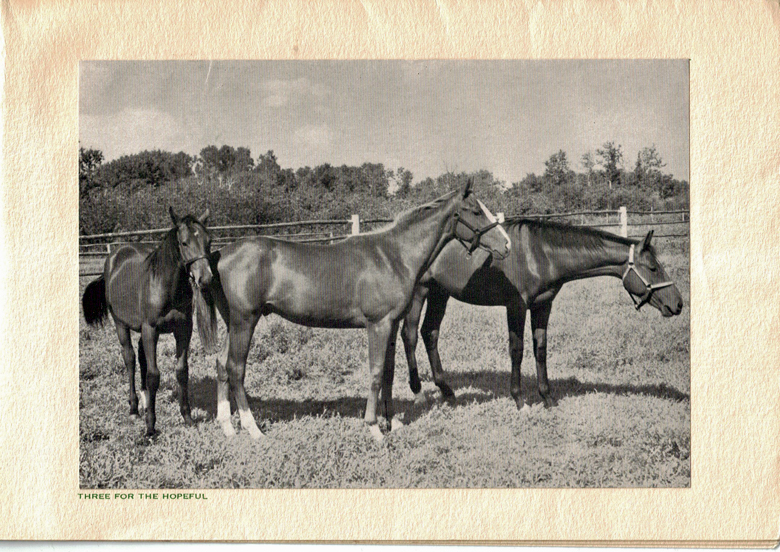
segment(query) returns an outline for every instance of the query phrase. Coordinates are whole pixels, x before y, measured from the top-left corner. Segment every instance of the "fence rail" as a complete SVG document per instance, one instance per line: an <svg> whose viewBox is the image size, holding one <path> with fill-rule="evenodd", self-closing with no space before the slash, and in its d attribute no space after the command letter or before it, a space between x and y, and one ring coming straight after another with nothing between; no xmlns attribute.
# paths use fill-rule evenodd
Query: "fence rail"
<svg viewBox="0 0 780 552"><path fill-rule="evenodd" d="M291 240L301 243L319 243L332 242L360 233L360 226L391 223L392 219L371 219L361 220L357 214L348 219L317 220L263 224L215 226L209 226L209 232L220 234L213 237L213 245L223 245L246 236L257 235L264 230L287 229L297 227L310 230L297 233L265 234L277 238ZM628 228L682 225L689 225L689 210L649 211L628 211L624 206L616 210L595 210L560 213L532 214L508 217L505 219L528 218L550 219L555 218L580 218L580 223L574 225L585 225L583 217L617 216L617 222L591 223L586 225L597 228L619 228L619 234L632 238L638 238L644 235L629 235ZM117 232L79 236L79 257L93 264L99 259L108 255L113 247L129 244L153 244L157 242L141 238L167 233L169 228ZM673 238L690 236L688 231L656 234L654 238ZM311 231L324 226L343 226L347 232L338 234L333 231ZM681 220L666 220L654 221L655 217L662 217L670 215L682 215ZM97 276L103 272L92 270L79 273L80 277ZM505 220L503 213L497 213L500 222ZM636 220L650 216L652 220ZM223 232L239 232L224 236ZM629 215L635 219L629 224ZM255 234L241 232L253 230Z"/></svg>

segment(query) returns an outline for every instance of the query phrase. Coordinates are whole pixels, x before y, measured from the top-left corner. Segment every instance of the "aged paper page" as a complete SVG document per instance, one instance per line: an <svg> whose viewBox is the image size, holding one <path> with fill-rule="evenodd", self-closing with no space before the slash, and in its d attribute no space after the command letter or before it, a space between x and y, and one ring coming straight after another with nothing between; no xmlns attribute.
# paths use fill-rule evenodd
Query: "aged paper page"
<svg viewBox="0 0 780 552"><path fill-rule="evenodd" d="M0 537L7 539L77 539L442 542L519 542L683 544L698 543L771 545L777 542L780 511L780 420L778 283L780 279L780 193L780 6L776 1L724 2L403 2L392 5L380 1L289 2L10 2L3 3L2 202L0 231L2 319L0 498ZM470 59L647 58L690 59L691 353L692 484L690 489L535 490L212 490L205 501L132 502L116 500L79 500L78 393L78 81L80 60L329 59Z"/></svg>

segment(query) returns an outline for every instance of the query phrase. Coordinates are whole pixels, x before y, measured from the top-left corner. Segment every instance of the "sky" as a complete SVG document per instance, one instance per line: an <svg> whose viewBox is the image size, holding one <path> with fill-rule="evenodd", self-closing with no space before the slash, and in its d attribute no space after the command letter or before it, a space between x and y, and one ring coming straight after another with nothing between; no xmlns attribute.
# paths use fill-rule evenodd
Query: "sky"
<svg viewBox="0 0 780 552"><path fill-rule="evenodd" d="M509 186L531 172L543 174L545 160L560 150L566 151L572 170L582 171L581 156L609 141L622 145L625 169L633 169L639 149L654 145L667 166L662 169L680 179L689 179L689 65L687 60L565 60L557 61L90 61L80 64L79 138L81 146L101 150L106 161L152 148L195 155L208 145L250 148L253 159L272 149L283 168L313 167L327 162L335 166L382 162L388 170L403 167L413 172L415 181L449 172L487 170Z"/></svg>

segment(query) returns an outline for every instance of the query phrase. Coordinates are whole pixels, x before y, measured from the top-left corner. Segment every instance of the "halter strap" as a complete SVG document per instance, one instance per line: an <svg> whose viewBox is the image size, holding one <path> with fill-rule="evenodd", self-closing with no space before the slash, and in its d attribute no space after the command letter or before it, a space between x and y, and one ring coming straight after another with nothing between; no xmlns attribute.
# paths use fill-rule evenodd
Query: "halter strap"
<svg viewBox="0 0 780 552"><path fill-rule="evenodd" d="M674 285L674 281L665 281L653 284L647 281L636 268L634 260L635 244L630 244L629 255L626 269L623 274L622 279L624 286L628 292L634 303L636 310L640 310L642 306L649 302L653 292L660 289ZM646 289L644 294L640 296L640 300L638 302L633 294L626 286L626 279L631 270L636 275L645 286Z"/></svg>
<svg viewBox="0 0 780 552"><path fill-rule="evenodd" d="M204 259L208 260L209 257L206 255L202 255L197 257L196 257L183 262L183 267L184 265L185 270L189 271L191 265L200 260Z"/></svg>
<svg viewBox="0 0 780 552"><path fill-rule="evenodd" d="M458 237L453 226L454 237L467 249L469 253L473 253L476 249L480 247L490 252L500 259L506 258L507 254L499 255L498 252L486 246L481 243L481 237L497 226L507 241L507 249L511 249L511 240L496 218L481 201L477 200L483 212L491 223L479 229L476 228L467 221L461 218L457 212L453 215L456 221L456 227L458 223L465 225L474 234L470 243L463 239Z"/></svg>
<svg viewBox="0 0 780 552"><path fill-rule="evenodd" d="M497 223L499 231L505 239L507 243L507 248L511 250L511 240L509 236L503 227L498 220L486 206L478 199L476 201L488 219L492 223Z"/></svg>

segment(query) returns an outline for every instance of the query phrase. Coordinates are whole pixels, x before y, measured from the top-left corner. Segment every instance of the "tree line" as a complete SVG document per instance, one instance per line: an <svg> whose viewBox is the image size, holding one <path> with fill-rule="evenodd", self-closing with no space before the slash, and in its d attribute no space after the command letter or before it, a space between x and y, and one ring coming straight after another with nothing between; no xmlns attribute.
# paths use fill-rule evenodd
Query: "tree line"
<svg viewBox="0 0 780 552"><path fill-rule="evenodd" d="M540 176L530 172L521 180L508 185L486 170L444 174L415 181L413 173L402 167L391 169L380 163L365 163L360 166L333 166L327 163L314 167L282 168L272 150L253 158L248 148L210 145L194 156L157 150L126 155L106 163L101 150L79 148L80 234L90 234L168 226L168 205L180 212L200 212L210 207L213 225L253 224L316 219L345 219L356 213L363 218L389 218L401 211L439 196L472 178L478 196L493 210L504 212L507 216L585 210L614 209L621 205L636 210L688 208L688 183L663 172L665 164L654 145L641 149L632 168L626 168L621 145L608 141L594 151L587 152L580 158L581 172L574 171L565 151L560 150L545 161L545 171Z"/></svg>

